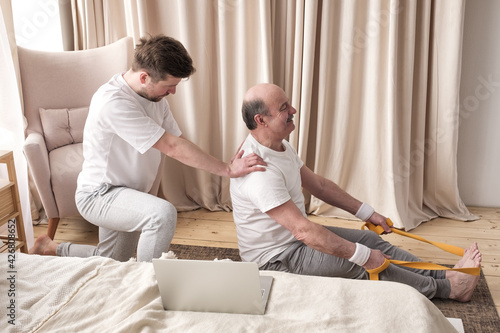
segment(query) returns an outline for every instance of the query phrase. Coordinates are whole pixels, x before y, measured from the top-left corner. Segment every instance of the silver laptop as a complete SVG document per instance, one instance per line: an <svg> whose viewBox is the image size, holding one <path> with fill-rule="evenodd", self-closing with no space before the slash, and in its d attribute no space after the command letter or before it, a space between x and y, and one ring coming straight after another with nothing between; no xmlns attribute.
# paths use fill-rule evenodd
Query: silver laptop
<svg viewBox="0 0 500 333"><path fill-rule="evenodd" d="M153 264L163 305L166 310L253 314L264 314L269 296L273 278L269 276L260 276L257 264L249 262L192 260L170 259L153 259Z"/></svg>

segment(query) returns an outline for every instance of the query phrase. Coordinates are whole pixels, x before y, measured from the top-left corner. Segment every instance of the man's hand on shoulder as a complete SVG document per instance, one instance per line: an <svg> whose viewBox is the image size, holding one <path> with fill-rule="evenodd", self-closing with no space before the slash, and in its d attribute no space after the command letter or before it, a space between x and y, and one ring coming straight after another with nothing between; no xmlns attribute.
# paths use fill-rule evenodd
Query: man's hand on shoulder
<svg viewBox="0 0 500 333"><path fill-rule="evenodd" d="M241 150L233 157L229 166L229 177L236 178L244 176L252 172L257 171L265 171L266 169L265 167L267 164L261 157L254 153L248 155L244 157L242 157L245 151Z"/></svg>

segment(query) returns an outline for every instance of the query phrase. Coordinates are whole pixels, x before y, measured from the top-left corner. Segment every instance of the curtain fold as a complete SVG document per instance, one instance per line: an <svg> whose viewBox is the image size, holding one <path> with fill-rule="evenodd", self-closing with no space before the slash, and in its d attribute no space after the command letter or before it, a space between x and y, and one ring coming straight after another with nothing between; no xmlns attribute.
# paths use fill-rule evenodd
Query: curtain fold
<svg viewBox="0 0 500 333"><path fill-rule="evenodd" d="M427 109L429 113L428 134L425 148L427 153L425 169L429 170L424 181L424 204L440 216L458 218L467 220L469 216L467 209L458 195L457 156L459 109L459 97L462 45L463 22L465 2L447 2L433 2L434 25L432 31L430 59L431 75L429 89L429 103ZM457 194L450 196L450 192ZM442 166L449 165L448 169Z"/></svg>
<svg viewBox="0 0 500 333"><path fill-rule="evenodd" d="M94 41L110 42L120 34L138 36L161 33L177 38L186 46L198 69L195 75L180 85L177 94L167 97L184 135L209 153L228 162L248 132L240 116L241 99L251 85L262 82L274 82L283 88L298 111L295 120L297 127L289 139L307 165L316 172L334 181L354 196L374 206L377 211L390 217L398 228L413 229L422 222L438 216L467 220L477 219L465 207L458 192L456 159L459 109L458 104L464 0L372 0L356 1L294 0L250 1L224 0L196 1L128 0L124 2L72 0L79 18L103 18L103 24L81 24L78 34L90 40L94 30L101 29ZM161 186L161 195L182 210L204 207L212 210L231 209L228 180L195 170L168 158ZM309 213L354 218L349 214L331 207L306 193Z"/></svg>

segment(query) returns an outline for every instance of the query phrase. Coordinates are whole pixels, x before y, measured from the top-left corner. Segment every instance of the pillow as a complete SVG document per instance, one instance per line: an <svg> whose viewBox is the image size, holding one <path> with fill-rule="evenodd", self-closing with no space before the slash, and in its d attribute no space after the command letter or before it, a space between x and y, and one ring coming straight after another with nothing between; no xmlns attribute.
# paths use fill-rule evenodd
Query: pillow
<svg viewBox="0 0 500 333"><path fill-rule="evenodd" d="M83 142L83 131L89 108L87 107L82 107L80 108L52 109L47 109L41 108L39 109L42 126L48 151L70 144L79 143Z"/></svg>

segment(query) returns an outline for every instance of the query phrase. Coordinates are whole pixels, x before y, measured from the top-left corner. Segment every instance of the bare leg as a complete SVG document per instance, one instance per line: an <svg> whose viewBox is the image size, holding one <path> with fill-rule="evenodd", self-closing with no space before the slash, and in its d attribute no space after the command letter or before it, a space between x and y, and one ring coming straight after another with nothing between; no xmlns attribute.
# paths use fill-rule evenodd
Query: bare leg
<svg viewBox="0 0 500 333"><path fill-rule="evenodd" d="M29 254L47 255L51 255L55 256L58 244L49 237L49 236L45 234L40 236L36 239L34 246L29 250Z"/></svg>
<svg viewBox="0 0 500 333"><path fill-rule="evenodd" d="M447 271L446 276L450 281L451 287L450 298L458 301L465 302L469 301L480 277L476 276L454 271ZM482 257L477 245L477 243L475 243L465 250L464 255L454 267L455 268L480 267L481 265Z"/></svg>

